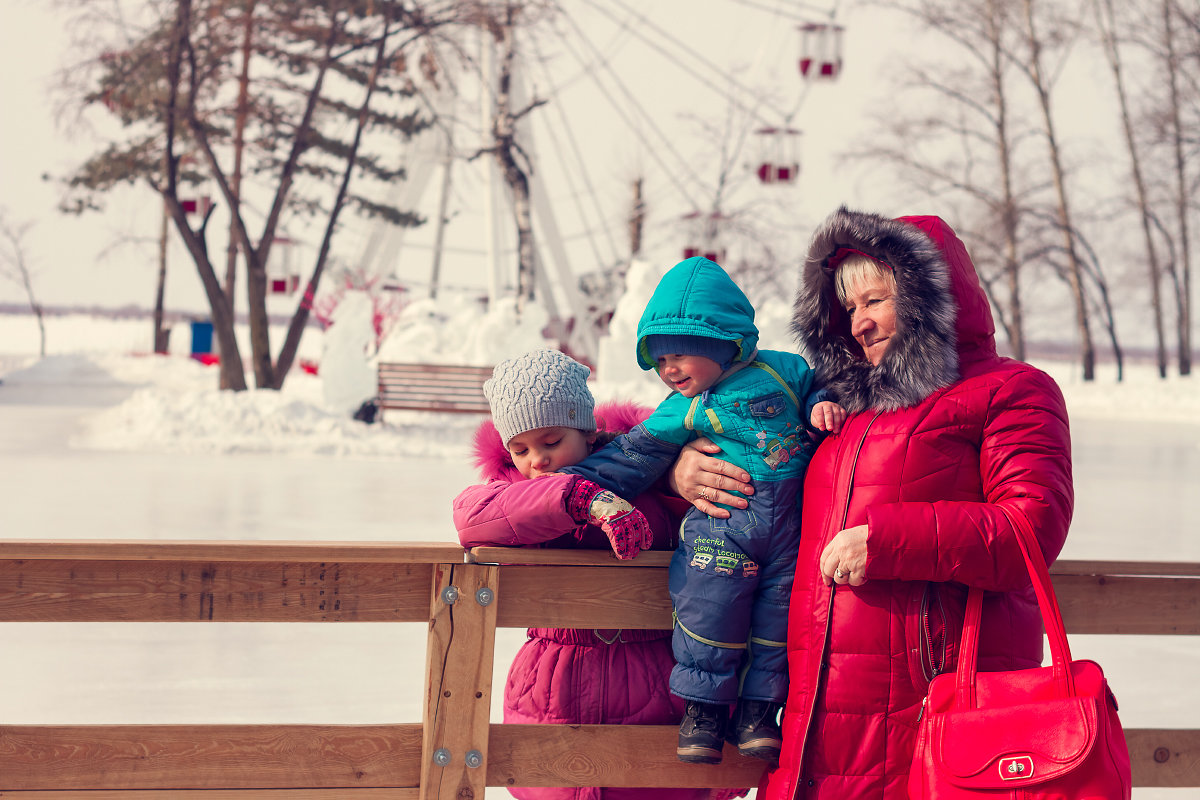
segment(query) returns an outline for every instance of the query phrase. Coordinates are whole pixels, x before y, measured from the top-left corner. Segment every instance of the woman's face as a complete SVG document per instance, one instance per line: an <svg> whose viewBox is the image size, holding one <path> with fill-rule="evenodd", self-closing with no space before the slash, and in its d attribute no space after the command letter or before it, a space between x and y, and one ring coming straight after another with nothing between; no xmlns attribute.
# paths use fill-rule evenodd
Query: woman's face
<svg viewBox="0 0 1200 800"><path fill-rule="evenodd" d="M856 282L847 293L845 300L845 309L850 319L852 337L861 345L868 361L875 367L879 364L896 329L895 298L895 287L893 282L882 278L871 278Z"/></svg>

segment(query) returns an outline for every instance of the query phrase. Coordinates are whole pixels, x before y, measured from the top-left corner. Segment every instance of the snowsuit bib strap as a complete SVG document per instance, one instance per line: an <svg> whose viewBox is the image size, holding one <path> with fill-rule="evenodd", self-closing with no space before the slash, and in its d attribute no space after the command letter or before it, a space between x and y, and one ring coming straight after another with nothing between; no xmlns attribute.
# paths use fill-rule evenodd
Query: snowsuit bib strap
<svg viewBox="0 0 1200 800"><path fill-rule="evenodd" d="M758 360L749 363L750 367L757 368L765 371L780 384L797 408L802 410L802 407L796 394L788 384L779 374L774 368Z"/></svg>

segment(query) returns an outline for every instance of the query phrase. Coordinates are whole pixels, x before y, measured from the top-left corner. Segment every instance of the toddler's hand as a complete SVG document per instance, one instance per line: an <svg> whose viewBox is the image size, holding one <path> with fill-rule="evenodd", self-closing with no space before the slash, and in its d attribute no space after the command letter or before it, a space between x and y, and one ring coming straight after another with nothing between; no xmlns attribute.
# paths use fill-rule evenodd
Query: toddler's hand
<svg viewBox="0 0 1200 800"><path fill-rule="evenodd" d="M567 510L574 521L580 524L587 523L601 528L608 538L617 557L624 560L631 559L643 549L647 549L652 545L653 534L644 515L624 499L586 479L579 479L567 497Z"/></svg>
<svg viewBox="0 0 1200 800"><path fill-rule="evenodd" d="M831 401L823 401L816 404L813 409L810 421L811 425L818 430L830 432L835 434L839 432L846 418L846 412L840 405Z"/></svg>

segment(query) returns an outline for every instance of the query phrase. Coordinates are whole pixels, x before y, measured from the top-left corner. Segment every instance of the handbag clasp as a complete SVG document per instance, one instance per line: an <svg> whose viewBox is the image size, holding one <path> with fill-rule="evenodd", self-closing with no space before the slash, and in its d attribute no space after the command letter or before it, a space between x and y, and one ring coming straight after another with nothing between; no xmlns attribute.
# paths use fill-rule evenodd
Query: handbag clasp
<svg viewBox="0 0 1200 800"><path fill-rule="evenodd" d="M998 765L1001 779L1006 780L1026 779L1033 776L1034 768L1032 757L1028 756L1001 758Z"/></svg>

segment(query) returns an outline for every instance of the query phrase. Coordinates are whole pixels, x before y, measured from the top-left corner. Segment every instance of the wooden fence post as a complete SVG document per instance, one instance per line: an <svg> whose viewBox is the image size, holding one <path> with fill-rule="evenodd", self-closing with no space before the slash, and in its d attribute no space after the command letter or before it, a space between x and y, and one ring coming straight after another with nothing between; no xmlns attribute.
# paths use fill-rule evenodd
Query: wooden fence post
<svg viewBox="0 0 1200 800"><path fill-rule="evenodd" d="M427 652L426 687L423 716L423 737L420 800L482 800L487 778L487 759L498 584L498 566L474 564L439 564L434 567Z"/></svg>

